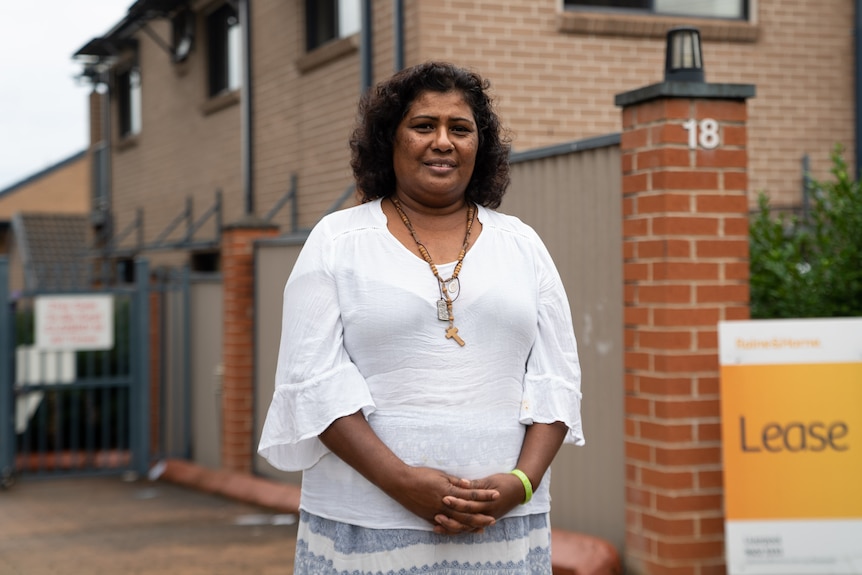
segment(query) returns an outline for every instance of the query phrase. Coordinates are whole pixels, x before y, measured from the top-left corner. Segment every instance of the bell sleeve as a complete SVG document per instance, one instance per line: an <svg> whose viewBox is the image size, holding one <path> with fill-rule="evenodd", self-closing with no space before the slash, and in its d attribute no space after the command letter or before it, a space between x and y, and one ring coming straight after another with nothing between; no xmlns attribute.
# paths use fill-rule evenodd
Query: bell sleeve
<svg viewBox="0 0 862 575"><path fill-rule="evenodd" d="M527 361L523 397L520 413L521 424L564 422L569 429L563 442L584 445L581 415L581 373L575 337L568 300L559 274L546 248L536 234L536 266L538 285L537 335Z"/></svg>
<svg viewBox="0 0 862 575"><path fill-rule="evenodd" d="M312 231L297 260L284 289L282 328L275 378L275 389L262 432L258 452L276 468L288 471L307 470L329 451L317 437L335 420L362 410L366 417L376 409L367 384L344 348L342 320L333 268L336 251L324 220Z"/></svg>

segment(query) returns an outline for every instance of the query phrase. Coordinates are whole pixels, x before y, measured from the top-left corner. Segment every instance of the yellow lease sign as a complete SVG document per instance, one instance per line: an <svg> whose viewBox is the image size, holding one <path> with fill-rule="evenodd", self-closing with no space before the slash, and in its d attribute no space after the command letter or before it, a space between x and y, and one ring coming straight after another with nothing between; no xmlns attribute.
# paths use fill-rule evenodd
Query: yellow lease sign
<svg viewBox="0 0 862 575"><path fill-rule="evenodd" d="M862 574L862 320L853 319L722 322L719 326L721 377L722 429L728 573L732 574Z"/></svg>
<svg viewBox="0 0 862 575"><path fill-rule="evenodd" d="M862 517L862 363L840 364L764 365L726 366L721 367L723 441L725 468L726 515L727 519Z"/></svg>

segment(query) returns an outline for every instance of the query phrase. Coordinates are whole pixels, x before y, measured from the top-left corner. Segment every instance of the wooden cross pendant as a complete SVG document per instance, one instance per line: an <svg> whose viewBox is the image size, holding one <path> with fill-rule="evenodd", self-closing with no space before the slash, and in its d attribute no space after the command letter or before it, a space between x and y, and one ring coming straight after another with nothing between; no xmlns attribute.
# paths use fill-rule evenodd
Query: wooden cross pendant
<svg viewBox="0 0 862 575"><path fill-rule="evenodd" d="M446 339L454 339L460 346L464 346L465 344L464 340L458 335L458 331L457 327L451 326L446 330Z"/></svg>

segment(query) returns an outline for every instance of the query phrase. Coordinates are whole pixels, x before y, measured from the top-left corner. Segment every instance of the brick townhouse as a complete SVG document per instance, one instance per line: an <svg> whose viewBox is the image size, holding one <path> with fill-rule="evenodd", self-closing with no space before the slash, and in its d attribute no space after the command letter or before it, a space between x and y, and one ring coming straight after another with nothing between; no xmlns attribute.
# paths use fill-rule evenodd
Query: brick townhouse
<svg viewBox="0 0 862 575"><path fill-rule="evenodd" d="M827 176L832 146L843 143L852 164L854 141L853 1L838 0L816 3L799 0L715 0L706 2L594 0L506 0L494 3L453 0L430 3L416 0L365 2L359 0L220 2L216 0L138 0L112 30L82 46L77 55L94 81L111 85L109 127L104 133L110 140L109 178L102 179L98 222L109 216L115 237L125 230L126 256L138 252L135 246L152 242L191 203L197 216L216 203L216 190L221 192L221 217L226 223L248 212L263 217L296 186L296 205L283 207L270 219L283 228L308 228L343 196L351 181L346 143L360 92L398 67L437 57L473 67L492 80L500 111L513 136L515 152L621 131L620 114L613 95L662 80L665 30L677 25L696 25L702 33L707 81L756 84L757 96L749 104L749 193L752 203L760 190L768 192L777 206L793 206L801 203L802 157L808 153L815 176ZM204 268L215 265L204 240L194 264ZM161 250L157 258L182 262L186 256ZM243 35L239 10L248 10L248 35ZM363 18L370 23L361 34Z"/></svg>

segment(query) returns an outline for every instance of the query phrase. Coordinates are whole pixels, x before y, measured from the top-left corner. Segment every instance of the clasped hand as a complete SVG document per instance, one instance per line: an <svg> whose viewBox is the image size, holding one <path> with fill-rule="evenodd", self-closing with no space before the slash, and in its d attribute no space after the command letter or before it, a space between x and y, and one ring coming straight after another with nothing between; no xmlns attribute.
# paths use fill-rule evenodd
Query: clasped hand
<svg viewBox="0 0 862 575"><path fill-rule="evenodd" d="M433 524L435 533L452 535L466 533L481 532L524 500L523 486L518 478L510 474L501 473L475 480L459 478L431 468L415 467L403 478L404 482L395 491L398 502L412 512Z"/></svg>

